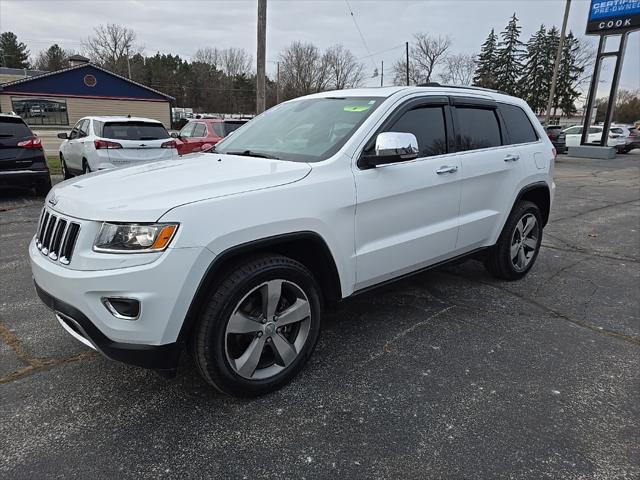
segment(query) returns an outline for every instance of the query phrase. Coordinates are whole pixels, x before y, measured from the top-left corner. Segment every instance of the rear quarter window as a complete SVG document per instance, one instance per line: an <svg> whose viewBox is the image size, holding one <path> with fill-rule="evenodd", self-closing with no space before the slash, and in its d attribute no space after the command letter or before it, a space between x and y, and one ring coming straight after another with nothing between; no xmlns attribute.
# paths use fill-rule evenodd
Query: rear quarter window
<svg viewBox="0 0 640 480"><path fill-rule="evenodd" d="M517 144L534 142L538 140L538 136L529 118L523 109L514 105L504 104L500 104L499 108L509 135L509 144Z"/></svg>
<svg viewBox="0 0 640 480"><path fill-rule="evenodd" d="M106 122L102 128L103 138L123 140L156 140L170 137L168 133L162 124L149 122Z"/></svg>
<svg viewBox="0 0 640 480"><path fill-rule="evenodd" d="M0 138L21 138L32 137L33 135L29 127L25 124L21 118L17 117L16 118L10 117L0 117Z"/></svg>

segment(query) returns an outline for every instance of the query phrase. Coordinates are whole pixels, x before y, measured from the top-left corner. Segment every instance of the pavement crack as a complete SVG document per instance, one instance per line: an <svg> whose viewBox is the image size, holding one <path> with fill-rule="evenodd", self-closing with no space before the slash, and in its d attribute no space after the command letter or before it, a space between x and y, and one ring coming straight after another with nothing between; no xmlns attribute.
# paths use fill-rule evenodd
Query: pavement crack
<svg viewBox="0 0 640 480"><path fill-rule="evenodd" d="M451 305L420 321L401 331L389 340L386 340L380 352L373 354L366 360L360 363L357 367L363 367L380 357L391 352L391 345L398 340L434 319L452 309L455 308L455 305Z"/></svg>
<svg viewBox="0 0 640 480"><path fill-rule="evenodd" d="M13 332L0 320L0 337L14 352L20 361L28 365L31 365L33 360L28 354L24 348L21 342Z"/></svg>
<svg viewBox="0 0 640 480"><path fill-rule="evenodd" d="M565 245L568 248L564 248L548 244L543 242L542 246L546 248L569 253L576 253L617 261L635 263L640 263L640 260L628 257L617 256L604 254L597 251L591 251L572 244L560 238L546 232L545 235Z"/></svg>
<svg viewBox="0 0 640 480"><path fill-rule="evenodd" d="M476 279L469 279L468 277L449 272L444 273L460 278L464 278L467 280L482 284L516 297L525 302L535 306L551 314L557 318L561 319L573 324L610 337L619 339L632 344L640 346L640 337L623 334L619 332L595 325L585 321L573 318L526 296L492 283Z"/></svg>
<svg viewBox="0 0 640 480"><path fill-rule="evenodd" d="M76 362L95 356L97 352L91 351L84 351L68 357L54 359L56 358L31 358L28 366L10 373L0 378L0 384L6 384L37 372L46 368L52 368L58 366Z"/></svg>
<svg viewBox="0 0 640 480"><path fill-rule="evenodd" d="M607 205L584 211L576 214L558 218L553 218L550 222L555 223L560 222L566 220L574 219L581 216L605 209L630 204L638 201L638 199L629 200L629 201L614 203Z"/></svg>

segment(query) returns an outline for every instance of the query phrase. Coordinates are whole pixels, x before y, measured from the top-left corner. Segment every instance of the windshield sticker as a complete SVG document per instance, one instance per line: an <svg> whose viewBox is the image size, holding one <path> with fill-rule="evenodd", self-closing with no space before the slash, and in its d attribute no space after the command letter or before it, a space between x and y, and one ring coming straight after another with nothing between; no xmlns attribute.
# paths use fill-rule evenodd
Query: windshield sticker
<svg viewBox="0 0 640 480"><path fill-rule="evenodd" d="M369 105L357 105L355 106L347 106L342 109L346 112L362 112L367 110L371 108L371 106Z"/></svg>

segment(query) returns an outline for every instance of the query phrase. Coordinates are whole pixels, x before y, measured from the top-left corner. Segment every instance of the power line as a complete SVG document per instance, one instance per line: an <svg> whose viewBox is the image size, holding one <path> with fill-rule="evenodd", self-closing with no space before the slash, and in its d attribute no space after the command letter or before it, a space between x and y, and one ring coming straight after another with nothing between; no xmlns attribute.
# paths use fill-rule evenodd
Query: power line
<svg viewBox="0 0 640 480"><path fill-rule="evenodd" d="M354 14L351 8L348 0L344 0L347 6L355 26L360 36L364 46L369 55L367 56L369 57L374 68L378 68L377 67L372 57L373 56L369 48L362 32L358 24Z"/></svg>
<svg viewBox="0 0 640 480"><path fill-rule="evenodd" d="M373 56L377 56L385 53L405 47L405 46L404 42L403 44L381 51L368 55L357 58L357 60L360 60L373 57Z"/></svg>

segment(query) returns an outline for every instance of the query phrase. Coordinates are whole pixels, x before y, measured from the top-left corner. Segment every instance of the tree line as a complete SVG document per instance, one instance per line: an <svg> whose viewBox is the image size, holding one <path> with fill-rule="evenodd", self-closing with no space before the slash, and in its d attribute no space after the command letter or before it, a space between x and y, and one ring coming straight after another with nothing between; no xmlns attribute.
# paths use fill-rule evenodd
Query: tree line
<svg viewBox="0 0 640 480"><path fill-rule="evenodd" d="M125 26L108 24L96 27L92 35L82 41L82 54L107 69L175 97L177 106L192 107L196 112L249 113L255 110L256 83L252 56L244 48L199 48L189 60L176 55L158 52L147 56L138 43L135 31ZM541 25L525 44L522 40L519 21L515 13L499 35L492 29L477 54L454 53L452 37L422 33L414 34L409 49L409 79L411 84L438 82L455 85L472 85L500 90L525 99L536 113L542 114L546 109L560 35L558 28ZM363 64L347 47L337 44L323 50L309 42L293 41L277 55L279 75L267 76L267 107L281 101L320 91L361 86L368 73ZM553 100L553 114L573 115L577 113L576 104L589 77L594 55L591 46L570 32L566 36L561 58L555 96ZM0 34L0 65L17 68L30 68L51 71L69 66L68 57L76 52L64 49L56 44L32 57L27 46L10 31ZM404 55L391 66L393 83L400 86L406 83L407 64ZM630 98L639 98L640 92L630 92Z"/></svg>

